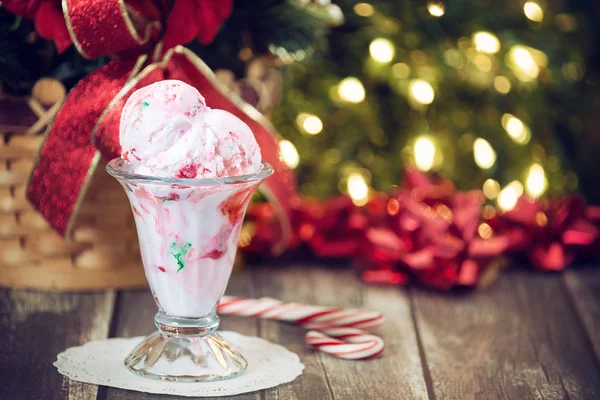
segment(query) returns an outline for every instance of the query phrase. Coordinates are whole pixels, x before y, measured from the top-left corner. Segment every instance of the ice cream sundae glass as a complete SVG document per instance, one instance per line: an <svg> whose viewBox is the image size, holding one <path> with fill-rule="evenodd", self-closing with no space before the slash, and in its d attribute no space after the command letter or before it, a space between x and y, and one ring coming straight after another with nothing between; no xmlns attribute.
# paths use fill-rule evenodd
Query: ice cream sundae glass
<svg viewBox="0 0 600 400"><path fill-rule="evenodd" d="M131 372L150 378L187 382L225 379L240 375L247 366L246 360L235 348L218 334L219 320L215 310L228 282L236 253L239 235L246 209L255 190L274 171L269 165L261 162L260 150L251 131L245 123L227 111L208 109L199 91L180 81L162 81L138 90L130 96L123 110L120 125L121 157L108 162L107 171L123 185L133 211L145 273L151 290L158 306L158 312L154 319L157 330L145 338L126 358L125 365Z"/></svg>

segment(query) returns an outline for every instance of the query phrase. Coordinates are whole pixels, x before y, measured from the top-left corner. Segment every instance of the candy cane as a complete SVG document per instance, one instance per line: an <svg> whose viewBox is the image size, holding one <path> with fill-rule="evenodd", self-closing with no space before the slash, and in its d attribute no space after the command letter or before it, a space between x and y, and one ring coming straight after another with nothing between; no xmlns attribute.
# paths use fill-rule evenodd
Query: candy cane
<svg viewBox="0 0 600 400"><path fill-rule="evenodd" d="M384 344L382 339L361 330L374 328L383 324L384 320L383 313L360 310L318 306L295 303L287 303L271 298L252 299L224 296L217 309L220 314L247 316L291 322L311 330L304 336L307 344L329 354L346 359L363 359L375 357L383 352Z"/></svg>
<svg viewBox="0 0 600 400"><path fill-rule="evenodd" d="M361 330L353 328L332 328L319 331L310 331L306 333L305 338L306 343L324 352L340 358L355 360L373 358L381 354L384 348L384 342L380 337L369 334Z"/></svg>
<svg viewBox="0 0 600 400"><path fill-rule="evenodd" d="M318 306L295 303L287 303L267 297L258 299L224 296L218 307L218 313L225 314L256 317L266 319L272 319L295 323L309 329L316 329L328 327L352 327L360 329L370 329L382 325L385 321L382 313L369 311Z"/></svg>

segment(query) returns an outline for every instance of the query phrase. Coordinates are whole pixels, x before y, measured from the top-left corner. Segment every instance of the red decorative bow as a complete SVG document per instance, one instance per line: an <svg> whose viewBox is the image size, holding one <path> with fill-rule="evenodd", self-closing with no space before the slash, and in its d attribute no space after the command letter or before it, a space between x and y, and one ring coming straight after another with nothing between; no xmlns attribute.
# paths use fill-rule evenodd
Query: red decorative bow
<svg viewBox="0 0 600 400"><path fill-rule="evenodd" d="M598 228L587 218L585 203L581 197L563 198L549 202L545 201L535 201L524 196L518 200L515 208L501 216L491 220L489 224L500 230L505 231L510 239L509 247L513 251L524 252L532 264L539 269L549 271L560 271L572 263L581 250L595 243L599 235Z"/></svg>
<svg viewBox="0 0 600 400"><path fill-rule="evenodd" d="M291 201L297 195L293 172L280 160L277 134L268 121L255 109L233 94L218 81L210 69L192 51L176 45L197 37L204 44L213 39L221 23L231 12L231 0L178 0L169 14L164 0L132 0L126 3L122 0L63 0L64 20L53 22L56 32L48 36L58 41L64 24L72 42L84 57L95 57L118 54L120 57L82 79L71 91L49 130L33 171L28 189L28 198L59 233L69 235L73 227L78 208L101 154L108 159L119 156L120 148L118 141L120 111L128 97L134 90L163 79L179 79L196 87L204 96L211 107L224 109L231 112L246 122L252 130L261 148L263 159L275 168L275 177L266 181L262 186L263 191L274 203L281 227L281 237L274 251L281 251L291 239L289 223ZM27 17L35 17L37 26L42 19L57 17L40 11L56 5L54 0L26 1L4 1L7 8ZM59 49L64 49L66 41L61 39ZM156 42L164 32L164 42Z"/></svg>
<svg viewBox="0 0 600 400"><path fill-rule="evenodd" d="M456 286L472 286L477 283L480 275L490 264L492 260L504 252L508 243L507 238L502 235L495 235L491 231L483 237L477 232L480 224L483 196L480 191L462 192L455 192L451 182L437 177L431 177L414 170L407 170L407 185L391 198L387 210L393 214L387 227L368 229L367 238L373 249L367 253L369 264L379 269L383 265L384 269L392 267L406 271L418 281L426 285L446 290ZM366 271L364 277L370 279L372 272Z"/></svg>

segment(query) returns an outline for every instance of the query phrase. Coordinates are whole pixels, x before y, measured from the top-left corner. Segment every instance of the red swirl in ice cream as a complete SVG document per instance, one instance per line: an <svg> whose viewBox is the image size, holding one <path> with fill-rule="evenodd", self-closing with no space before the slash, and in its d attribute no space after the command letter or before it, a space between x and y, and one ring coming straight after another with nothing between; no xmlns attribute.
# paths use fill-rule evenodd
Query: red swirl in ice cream
<svg viewBox="0 0 600 400"><path fill-rule="evenodd" d="M123 163L132 172L147 177L129 180L121 180L132 206L138 234L142 259L150 286L162 311L172 316L198 317L206 315L213 310L224 291L232 269L244 213L252 195L262 179L237 180L227 184L221 180L204 182L194 181L185 182L186 178L204 179L259 174L263 173L260 150L250 128L242 121L226 111L208 108L201 94L194 88L182 82L169 80L156 83L132 93L122 112L120 130ZM181 178L176 184L152 178Z"/></svg>
<svg viewBox="0 0 600 400"><path fill-rule="evenodd" d="M135 173L159 177L184 178L212 178L250 174L259 170L261 165L261 156L259 147L249 127L237 117L227 111L208 108L203 97L195 88L180 81L168 80L152 84L133 93L126 103L122 112L120 127L121 157L133 166Z"/></svg>

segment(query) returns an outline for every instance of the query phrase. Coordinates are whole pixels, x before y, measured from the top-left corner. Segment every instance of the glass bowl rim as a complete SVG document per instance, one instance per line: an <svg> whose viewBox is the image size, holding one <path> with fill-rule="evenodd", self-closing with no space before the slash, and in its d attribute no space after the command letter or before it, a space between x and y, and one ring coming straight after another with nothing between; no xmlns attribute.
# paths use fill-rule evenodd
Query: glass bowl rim
<svg viewBox="0 0 600 400"><path fill-rule="evenodd" d="M274 173L273 167L269 164L265 162L261 162L261 168L255 173L237 176L231 176L215 178L202 178L198 179L192 178L173 178L152 176L134 173L132 166L124 162L123 158L117 157L107 163L106 168L107 172L112 176L120 180L135 180L156 183L169 184L171 185L176 184L184 186L207 186L229 184L242 184L246 183L259 182L265 179Z"/></svg>

